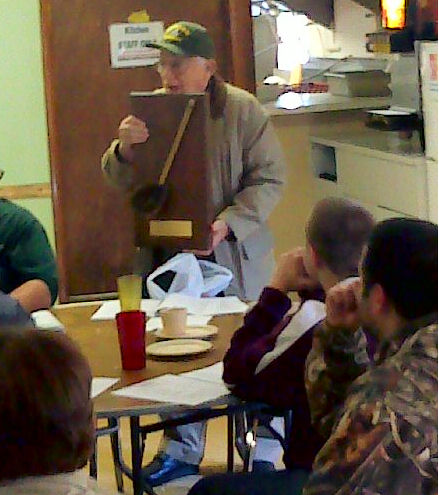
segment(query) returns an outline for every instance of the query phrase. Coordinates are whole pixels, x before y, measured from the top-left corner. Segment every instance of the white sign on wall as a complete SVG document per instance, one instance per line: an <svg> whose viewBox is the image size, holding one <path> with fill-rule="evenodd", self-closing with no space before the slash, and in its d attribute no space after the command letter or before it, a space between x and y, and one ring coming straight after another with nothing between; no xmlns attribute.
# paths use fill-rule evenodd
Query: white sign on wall
<svg viewBox="0 0 439 495"><path fill-rule="evenodd" d="M159 50L145 46L148 42L156 42L162 40L164 27L162 22L139 23L125 23L113 24L109 26L111 62L112 68L138 67L152 65L158 62L160 53Z"/></svg>

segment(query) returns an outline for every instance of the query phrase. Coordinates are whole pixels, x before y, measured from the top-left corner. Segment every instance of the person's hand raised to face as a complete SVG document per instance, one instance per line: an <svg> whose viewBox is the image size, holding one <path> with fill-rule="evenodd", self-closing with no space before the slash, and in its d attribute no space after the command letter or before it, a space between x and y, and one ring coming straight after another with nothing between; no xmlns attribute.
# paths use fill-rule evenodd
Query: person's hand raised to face
<svg viewBox="0 0 439 495"><path fill-rule="evenodd" d="M360 326L361 280L356 277L352 277L341 282L334 286L327 292L326 301L326 322L330 327L343 328L355 330Z"/></svg>
<svg viewBox="0 0 439 495"><path fill-rule="evenodd" d="M306 270L304 261L305 249L301 247L299 247L281 255L278 262L272 279L269 285L283 292L296 291L309 289L310 290L314 289L320 286L319 281L311 276Z"/></svg>

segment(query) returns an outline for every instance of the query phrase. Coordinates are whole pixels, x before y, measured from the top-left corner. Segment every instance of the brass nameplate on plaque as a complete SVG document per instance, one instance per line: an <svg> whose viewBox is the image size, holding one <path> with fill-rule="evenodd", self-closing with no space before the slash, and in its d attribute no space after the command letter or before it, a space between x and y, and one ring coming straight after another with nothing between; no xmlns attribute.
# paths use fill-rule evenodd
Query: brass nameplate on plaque
<svg viewBox="0 0 439 495"><path fill-rule="evenodd" d="M193 234L192 221L180 220L149 220L149 235L152 237L177 237L192 238Z"/></svg>

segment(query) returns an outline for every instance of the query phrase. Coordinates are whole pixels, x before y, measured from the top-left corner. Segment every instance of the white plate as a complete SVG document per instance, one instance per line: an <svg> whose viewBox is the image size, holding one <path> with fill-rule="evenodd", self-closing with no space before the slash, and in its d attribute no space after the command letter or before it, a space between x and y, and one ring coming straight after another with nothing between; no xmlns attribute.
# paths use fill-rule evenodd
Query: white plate
<svg viewBox="0 0 439 495"><path fill-rule="evenodd" d="M218 332L218 328L214 325L203 325L201 326L190 326L186 327L184 335L180 335L176 336L172 335L168 335L163 329L159 329L155 334L157 338L164 339L201 339L210 337L216 335Z"/></svg>
<svg viewBox="0 0 439 495"><path fill-rule="evenodd" d="M148 355L161 357L182 356L192 355L202 353L208 351L213 347L212 343L196 339L177 339L173 340L168 340L151 344L146 347L146 352Z"/></svg>

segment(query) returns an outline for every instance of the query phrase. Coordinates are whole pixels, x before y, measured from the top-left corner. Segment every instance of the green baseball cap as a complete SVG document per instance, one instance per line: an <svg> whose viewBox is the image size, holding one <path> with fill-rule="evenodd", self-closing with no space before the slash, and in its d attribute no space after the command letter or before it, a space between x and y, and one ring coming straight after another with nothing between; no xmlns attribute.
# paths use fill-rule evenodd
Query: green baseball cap
<svg viewBox="0 0 439 495"><path fill-rule="evenodd" d="M185 21L178 21L168 27L165 31L162 42L152 42L147 44L147 46L164 50L176 55L192 57L199 56L207 59L211 59L215 57L215 49L214 44L205 27L196 23Z"/></svg>

